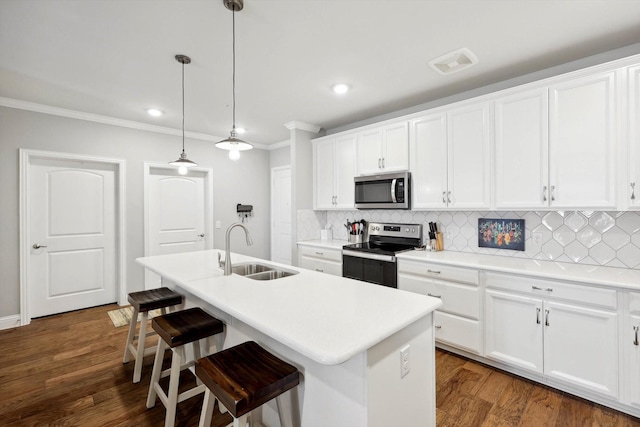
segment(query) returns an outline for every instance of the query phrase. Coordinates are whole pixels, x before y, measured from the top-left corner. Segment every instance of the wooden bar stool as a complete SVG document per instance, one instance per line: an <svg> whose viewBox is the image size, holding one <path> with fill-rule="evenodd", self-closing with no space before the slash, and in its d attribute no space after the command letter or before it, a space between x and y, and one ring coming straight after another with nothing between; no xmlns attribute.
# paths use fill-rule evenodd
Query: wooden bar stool
<svg viewBox="0 0 640 427"><path fill-rule="evenodd" d="M205 386L200 383L194 387L178 394L180 372L194 365L196 360L201 357L200 340L219 334L224 331L224 325L221 321L206 313L199 307L171 313L152 319L152 327L160 337L157 348L146 405L148 409L154 407L157 396L166 408L165 427L174 427L177 404L205 391ZM171 368L162 372L164 353L167 348L172 348ZM187 362L185 348L188 343L192 343L194 356L193 360ZM160 378L165 378L168 374L170 377L168 390L166 394L159 383Z"/></svg>
<svg viewBox="0 0 640 427"><path fill-rule="evenodd" d="M300 374L297 368L283 361L264 349L255 342L250 341L200 359L196 363L196 375L206 386L204 401L199 423L199 427L210 427L216 397L234 418L233 427L245 427L250 412L276 397L281 426L292 426L292 410L284 411L285 402L282 398L284 393L298 385Z"/></svg>
<svg viewBox="0 0 640 427"><path fill-rule="evenodd" d="M162 287L155 289L129 293L128 300L134 310L131 318L127 340L124 352L123 363L128 363L130 359L130 354L134 356L135 362L133 378L133 382L138 383L141 379L143 357L154 353L156 346L145 348L146 337L154 333L147 333L148 312L155 309L161 309L163 315L167 312L165 308L181 304L183 300L183 296L167 288ZM139 335L135 335L137 320L140 313L142 314ZM137 340L137 345L133 345L135 340Z"/></svg>

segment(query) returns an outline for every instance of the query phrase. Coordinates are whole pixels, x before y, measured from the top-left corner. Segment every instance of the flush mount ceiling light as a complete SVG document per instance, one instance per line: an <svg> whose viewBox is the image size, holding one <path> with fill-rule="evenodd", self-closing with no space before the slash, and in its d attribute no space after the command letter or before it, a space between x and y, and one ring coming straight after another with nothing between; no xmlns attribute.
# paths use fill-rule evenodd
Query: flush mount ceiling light
<svg viewBox="0 0 640 427"><path fill-rule="evenodd" d="M333 92L339 95L340 95L344 94L348 92L350 88L349 85L341 83L337 84L335 84L332 88Z"/></svg>
<svg viewBox="0 0 640 427"><path fill-rule="evenodd" d="M440 74L445 75L451 74L468 68L478 63L477 57L467 48L462 48L439 57L429 62L429 64L434 70Z"/></svg>
<svg viewBox="0 0 640 427"><path fill-rule="evenodd" d="M223 0L223 3L226 8L232 11L232 96L232 129L229 137L216 143L215 146L220 149L229 150L229 158L233 160L239 159L240 155L239 151L243 151L252 149L253 145L236 137L238 132L235 123L235 39L235 12L243 10L243 0Z"/></svg>
<svg viewBox="0 0 640 427"><path fill-rule="evenodd" d="M163 111L154 108L150 108L146 110L149 115L153 117L159 117L163 115Z"/></svg>
<svg viewBox="0 0 640 427"><path fill-rule="evenodd" d="M175 59L182 64L182 151L178 159L169 163L169 165L177 167L180 174L184 176L187 172L188 168L197 166L196 163L188 159L184 149L185 145L185 124L184 126L185 118L184 111L185 107L184 96L184 68L185 64L189 64L191 60L187 55L175 55Z"/></svg>

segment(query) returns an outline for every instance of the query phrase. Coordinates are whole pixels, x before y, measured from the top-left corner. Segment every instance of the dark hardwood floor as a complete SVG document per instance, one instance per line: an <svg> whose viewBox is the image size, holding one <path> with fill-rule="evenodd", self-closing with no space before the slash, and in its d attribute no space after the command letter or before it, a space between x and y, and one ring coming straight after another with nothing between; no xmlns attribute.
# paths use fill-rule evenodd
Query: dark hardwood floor
<svg viewBox="0 0 640 427"><path fill-rule="evenodd" d="M106 312L118 307L110 305L33 320L29 326L0 331L0 426L162 426L164 418L164 406L158 401L154 409L147 410L145 404L153 356L146 357L142 380L139 384L132 384L133 362L122 365L122 356L127 327L114 328ZM442 351L437 351L437 426L629 426L640 427L640 420L615 411ZM197 397L179 404L175 426L197 426L202 398ZM225 426L231 418L216 411L212 426ZM182 385L192 385L194 380L190 372L184 372Z"/></svg>

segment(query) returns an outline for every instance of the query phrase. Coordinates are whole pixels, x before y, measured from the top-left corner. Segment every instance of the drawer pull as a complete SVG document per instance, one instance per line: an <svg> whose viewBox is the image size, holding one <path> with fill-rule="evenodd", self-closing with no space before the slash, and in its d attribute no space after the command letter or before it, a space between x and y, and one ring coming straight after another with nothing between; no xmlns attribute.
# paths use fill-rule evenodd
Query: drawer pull
<svg viewBox="0 0 640 427"><path fill-rule="evenodd" d="M545 310L545 326L550 326L549 321L549 310Z"/></svg>
<svg viewBox="0 0 640 427"><path fill-rule="evenodd" d="M441 271L439 271L428 269L427 271L428 273L437 274L441 274Z"/></svg>
<svg viewBox="0 0 640 427"><path fill-rule="evenodd" d="M553 291L553 288L543 288L533 285L532 284L532 289L535 290L537 290L551 292Z"/></svg>
<svg viewBox="0 0 640 427"><path fill-rule="evenodd" d="M633 327L635 334L635 338L633 342L634 345L638 346L640 345L639 336L640 326L633 326Z"/></svg>
<svg viewBox="0 0 640 427"><path fill-rule="evenodd" d="M541 323L540 318L540 314L541 310L540 308L536 308L536 323L539 324Z"/></svg>
<svg viewBox="0 0 640 427"><path fill-rule="evenodd" d="M324 270L322 269L316 268L315 270L319 272L324 272Z"/></svg>
<svg viewBox="0 0 640 427"><path fill-rule="evenodd" d="M324 255L323 252L316 251L315 254L320 255Z"/></svg>
<svg viewBox="0 0 640 427"><path fill-rule="evenodd" d="M427 293L428 296L437 298L441 299L441 295L436 295L429 293Z"/></svg>
<svg viewBox="0 0 640 427"><path fill-rule="evenodd" d="M437 324L435 325L434 325L436 329L440 329L443 327L441 325Z"/></svg>

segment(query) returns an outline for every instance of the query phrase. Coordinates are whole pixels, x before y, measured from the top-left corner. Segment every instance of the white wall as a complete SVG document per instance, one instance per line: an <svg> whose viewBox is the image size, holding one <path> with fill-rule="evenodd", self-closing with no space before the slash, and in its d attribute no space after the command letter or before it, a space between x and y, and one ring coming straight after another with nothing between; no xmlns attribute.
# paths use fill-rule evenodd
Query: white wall
<svg viewBox="0 0 640 427"><path fill-rule="evenodd" d="M18 314L20 305L19 260L19 237L18 152L20 148L101 156L126 160L126 212L127 292L143 289L143 269L134 262L136 258L144 255L143 230L143 165L145 161L164 163L177 158L181 150L181 137L3 107L0 108L0 241L0 317ZM269 260L269 222L270 190L269 186L270 160L269 152L262 150L242 152L240 161L234 162L228 159L227 152L215 148L211 142L186 139L186 153L201 166L213 168L214 190L214 219L222 222L222 228L215 231L214 244L216 248L224 248L224 232L227 226L238 220L235 210L236 203L254 204L254 215L248 223L254 242L253 247L247 247L242 233L235 229L232 238L232 251Z"/></svg>
<svg viewBox="0 0 640 427"><path fill-rule="evenodd" d="M270 151L270 167L272 168L285 166L289 166L291 163L291 155L290 150L291 152L290 146L286 146L281 148Z"/></svg>

